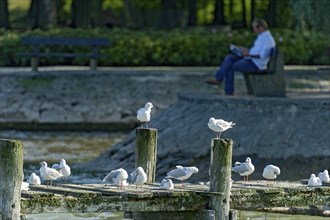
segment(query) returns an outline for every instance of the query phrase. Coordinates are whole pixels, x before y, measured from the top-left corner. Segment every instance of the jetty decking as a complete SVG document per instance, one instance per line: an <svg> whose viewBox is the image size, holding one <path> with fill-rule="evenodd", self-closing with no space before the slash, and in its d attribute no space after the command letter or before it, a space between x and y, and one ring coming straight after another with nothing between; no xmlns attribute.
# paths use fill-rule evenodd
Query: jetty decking
<svg viewBox="0 0 330 220"><path fill-rule="evenodd" d="M116 186L100 184L62 184L55 186L48 186L44 185L34 186L30 186L30 191L22 191L21 196L21 214L41 213L96 212L171 212L198 211L209 210L209 198L218 193L210 192L208 186L204 184L175 184L175 189L171 191L160 189L159 184L155 183L153 184L144 185L142 189L131 185L121 189ZM285 182L253 181L245 182L239 181L232 184L230 200L230 208L237 210L248 210L285 213L294 214L302 214L324 216L330 216L330 212L329 208L330 202L330 186L314 187L308 187L300 182Z"/></svg>

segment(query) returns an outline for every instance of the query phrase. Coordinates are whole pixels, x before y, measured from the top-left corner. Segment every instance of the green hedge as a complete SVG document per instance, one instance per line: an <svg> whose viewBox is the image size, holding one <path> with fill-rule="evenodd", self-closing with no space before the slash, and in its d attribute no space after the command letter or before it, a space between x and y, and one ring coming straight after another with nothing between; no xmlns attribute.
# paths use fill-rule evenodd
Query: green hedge
<svg viewBox="0 0 330 220"><path fill-rule="evenodd" d="M133 31L122 29L53 29L48 31L35 30L21 33L6 31L0 31L0 66L29 66L29 59L20 56L19 53L28 50L29 48L20 44L20 39L25 36L43 36L66 37L106 37L112 42L111 46L106 48L102 48L100 52L108 54L108 58L99 60L99 66L215 66L219 65L226 54L229 53L229 44L233 43L244 46L250 47L256 35L249 30L236 30L232 32L220 32L208 30L190 30L184 31L180 30L170 31ZM271 30L280 50L283 53L286 65L330 65L329 55L326 55L325 50L330 45L328 36L320 33L310 32L298 32L291 30ZM63 64L88 65L88 59L81 59L48 58L40 60L41 65L56 65ZM76 52L89 50L86 48L70 47L42 48L46 51L69 51Z"/></svg>

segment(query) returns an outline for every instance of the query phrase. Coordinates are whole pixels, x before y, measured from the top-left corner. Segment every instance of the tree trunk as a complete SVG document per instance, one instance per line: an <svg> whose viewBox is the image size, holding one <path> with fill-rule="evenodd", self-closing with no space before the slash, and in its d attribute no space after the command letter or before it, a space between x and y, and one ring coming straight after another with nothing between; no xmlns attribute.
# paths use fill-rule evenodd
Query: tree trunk
<svg viewBox="0 0 330 220"><path fill-rule="evenodd" d="M9 18L8 5L8 1L6 0L0 0L0 28L10 29Z"/></svg>
<svg viewBox="0 0 330 220"><path fill-rule="evenodd" d="M222 0L216 0L215 4L214 19L213 23L216 25L221 25L225 24L224 7L224 1Z"/></svg>
<svg viewBox="0 0 330 220"><path fill-rule="evenodd" d="M102 0L89 1L81 0L72 0L71 9L71 24L70 26L75 28L78 27L95 27L100 25L101 21L101 16Z"/></svg>
<svg viewBox="0 0 330 220"><path fill-rule="evenodd" d="M32 29L40 28L45 29L52 27L56 27L58 18L57 1L55 0L32 0L30 6L28 13L28 17L32 20L30 20L32 24Z"/></svg>
<svg viewBox="0 0 330 220"><path fill-rule="evenodd" d="M188 26L196 26L197 22L197 0L189 0L188 5Z"/></svg>
<svg viewBox="0 0 330 220"><path fill-rule="evenodd" d="M161 27L166 29L176 27L178 24L178 17L177 15L178 11L176 5L176 1L170 0L161 0L162 10L162 14L161 18L162 24L161 22Z"/></svg>
<svg viewBox="0 0 330 220"><path fill-rule="evenodd" d="M246 12L246 7L245 0L241 0L242 6L242 25L244 28L247 27Z"/></svg>
<svg viewBox="0 0 330 220"><path fill-rule="evenodd" d="M273 26L272 27L276 26L276 0L270 0L268 6L267 14L266 15L266 19L268 22L269 26Z"/></svg>
<svg viewBox="0 0 330 220"><path fill-rule="evenodd" d="M58 17L57 2L56 0L44 0L44 5L46 18L45 16L46 23L45 26L48 27L55 27L57 25L58 21Z"/></svg>
<svg viewBox="0 0 330 220"><path fill-rule="evenodd" d="M254 20L255 16L255 0L251 0L251 22Z"/></svg>
<svg viewBox="0 0 330 220"><path fill-rule="evenodd" d="M128 28L134 29L138 28L142 26L142 18L140 9L135 5L134 1L130 0L124 0L124 8L125 26Z"/></svg>
<svg viewBox="0 0 330 220"><path fill-rule="evenodd" d="M103 0L95 0L93 1L92 2L92 6L91 23L92 27L97 27L102 26L102 6Z"/></svg>

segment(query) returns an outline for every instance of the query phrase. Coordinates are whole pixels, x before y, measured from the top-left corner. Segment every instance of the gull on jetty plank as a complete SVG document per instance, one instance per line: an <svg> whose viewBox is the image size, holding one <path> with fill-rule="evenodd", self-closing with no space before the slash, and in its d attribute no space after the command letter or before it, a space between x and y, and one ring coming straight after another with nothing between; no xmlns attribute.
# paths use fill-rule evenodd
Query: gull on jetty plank
<svg viewBox="0 0 330 220"><path fill-rule="evenodd" d="M137 212L170 211L196 211L205 210L208 205L209 197L213 196L217 192L209 192L209 187L205 185L195 184L187 184L183 188L181 184L175 184L174 189L170 191L161 188L159 183L145 184L143 192L132 185L128 186L123 189L117 188L116 186L104 187L104 184L63 184L56 186L50 187L42 185L34 186L30 186L30 190L22 192L21 199L21 213L25 214L36 213L52 213L56 212L60 213L71 212L102 212L106 211L121 212ZM290 213L326 216L330 216L330 210L325 210L321 209L308 211L309 206L314 206L321 207L325 205L325 201L330 201L330 187L326 186L312 188L308 188L307 185L297 182L276 182L276 184L269 186L266 181L254 181L246 182L241 181L232 183L230 208L238 210L247 210ZM293 208L295 207L307 207L304 209ZM289 211L287 207L293 207Z"/></svg>

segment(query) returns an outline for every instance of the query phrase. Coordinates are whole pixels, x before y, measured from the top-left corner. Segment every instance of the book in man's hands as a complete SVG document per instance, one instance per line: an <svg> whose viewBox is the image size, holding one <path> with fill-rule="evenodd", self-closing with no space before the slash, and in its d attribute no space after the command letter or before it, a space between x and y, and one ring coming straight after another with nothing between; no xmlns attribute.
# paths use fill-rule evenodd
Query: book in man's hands
<svg viewBox="0 0 330 220"><path fill-rule="evenodd" d="M243 53L236 45L232 44L230 44L230 50L235 54L240 57L243 57Z"/></svg>

